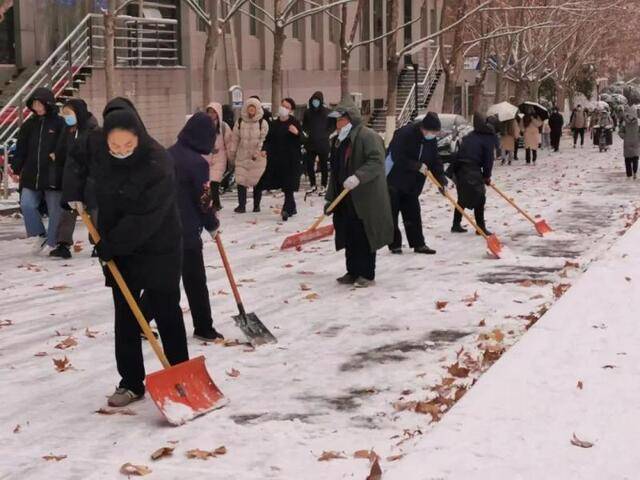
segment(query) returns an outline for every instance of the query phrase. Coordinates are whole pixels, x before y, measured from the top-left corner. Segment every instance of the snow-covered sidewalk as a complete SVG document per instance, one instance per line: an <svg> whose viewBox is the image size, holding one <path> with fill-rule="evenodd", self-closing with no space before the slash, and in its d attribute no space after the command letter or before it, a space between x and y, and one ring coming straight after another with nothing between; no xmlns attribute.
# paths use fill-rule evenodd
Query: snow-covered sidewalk
<svg viewBox="0 0 640 480"><path fill-rule="evenodd" d="M637 452L640 435L640 329L638 313L640 294L640 224L636 224L601 260L597 261L528 333L495 364L429 434L418 441L413 452L385 472L384 480L483 479L501 480L574 479L613 480L636 479L640 473L640 457Z"/></svg>

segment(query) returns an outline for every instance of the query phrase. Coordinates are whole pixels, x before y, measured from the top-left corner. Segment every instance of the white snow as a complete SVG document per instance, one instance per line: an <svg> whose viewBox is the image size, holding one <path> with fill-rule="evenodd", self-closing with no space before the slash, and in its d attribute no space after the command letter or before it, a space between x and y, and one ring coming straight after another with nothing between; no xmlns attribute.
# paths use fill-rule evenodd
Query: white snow
<svg viewBox="0 0 640 480"><path fill-rule="evenodd" d="M161 409L169 422L173 425L181 425L194 418L197 413L188 405L170 400L166 400L162 405Z"/></svg>
<svg viewBox="0 0 640 480"><path fill-rule="evenodd" d="M472 356L479 354L477 336L500 330L508 347L522 337L531 314L553 302L553 285L575 283L592 261L606 253L624 230L640 202L640 183L624 179L620 142L610 152L599 154L590 147L574 150L565 145L561 155L541 154L536 167L526 167L522 159L510 168L496 166L494 181L533 214L541 214L555 231L545 239L538 236L534 227L497 196L488 192L487 225L513 253L516 259L488 259L484 240L473 233L449 234L452 209L432 187L423 194L423 217L428 244L439 251L436 256L417 256L406 247L404 255L395 256L382 249L378 257L377 287L358 291L337 285L334 279L344 273L344 254L335 252L331 238L305 246L301 252L278 250L284 237L309 226L321 211L325 200L297 195L299 215L282 224L277 218L282 195L264 195L262 214L234 215L235 196L223 197L222 234L247 310L255 312L280 341L254 350L243 345L229 348L189 339L190 356L206 355L208 372L231 403L174 429L166 422L149 397L130 406L136 415L96 415L118 381L113 352L113 306L96 259L92 259L84 228L75 233L85 248L67 262L31 256L20 219L0 217L0 383L2 390L0 424L0 479L119 479L119 467L126 462L151 465L150 454L170 441L178 441L173 456L154 462L150 479L207 478L260 479L319 479L367 478L369 462L351 457L356 450L375 448L385 472L410 460L386 461L387 456L411 452L415 447L410 436L430 438L430 415L395 410L393 403L430 399L431 387L442 380L461 348ZM227 338L244 340L231 317L237 310L213 242L205 242L205 256L215 324ZM572 433L597 445L572 455L587 455L606 444L597 430L574 425L566 434L566 444ZM188 449L209 450L225 444L228 454L207 461L186 459ZM143 346L148 373L161 368L146 342ZM318 463L318 456L330 450L346 453L347 459ZM609 360L621 367L600 374L626 375L623 356ZM73 367L57 373L51 360L66 357ZM78 345L62 351L54 347L71 334ZM519 428L557 428L531 418ZM638 379L628 377L628 390L611 394L628 398ZM68 456L59 462L42 460L49 453ZM187 330L192 333L190 314L185 314ZM622 338L620 351L631 352ZM520 372L525 379L532 375L529 369ZM600 403L604 417L614 419ZM471 377L456 382L471 384ZM579 339L562 348L573 348ZM235 368L240 376L227 375ZM578 367L587 367L587 357Z"/></svg>

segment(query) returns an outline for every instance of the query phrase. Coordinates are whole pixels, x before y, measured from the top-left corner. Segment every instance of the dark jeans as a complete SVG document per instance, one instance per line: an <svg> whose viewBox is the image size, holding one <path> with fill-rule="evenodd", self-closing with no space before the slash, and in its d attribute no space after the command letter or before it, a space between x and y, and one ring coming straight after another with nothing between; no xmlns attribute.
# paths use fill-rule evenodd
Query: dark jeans
<svg viewBox="0 0 640 480"><path fill-rule="evenodd" d="M402 244L402 235L399 228L399 215L402 214L403 223L408 242L411 248L416 248L425 246L425 241L422 230L421 210L418 195L411 195L400 192L396 189L391 187L389 189L394 227L394 238L393 243L388 247L393 248L401 248Z"/></svg>
<svg viewBox="0 0 640 480"><path fill-rule="evenodd" d="M76 224L77 216L77 212L71 209L67 210L63 208L61 213L60 220L58 228L57 239L58 244L62 244L71 247L73 244L73 236Z"/></svg>
<svg viewBox="0 0 640 480"><path fill-rule="evenodd" d="M237 186L238 193L238 197L239 205L246 208L247 198L247 187L240 185ZM262 191L253 187L253 197L254 207L259 206L261 201L262 195Z"/></svg>
<svg viewBox="0 0 640 480"><path fill-rule="evenodd" d="M578 136L580 136L580 146L584 145L585 128L576 129L578 128L574 129L573 130L573 137L574 147L577 143Z"/></svg>
<svg viewBox="0 0 640 480"><path fill-rule="evenodd" d="M355 278L362 277L369 280L375 280L376 252L372 252L370 247L362 221L354 213L350 213L346 221L345 252L347 272Z"/></svg>
<svg viewBox="0 0 640 480"><path fill-rule="evenodd" d="M526 151L526 162L527 164L531 163L531 158L533 161L533 163L535 163L537 159L537 150L527 148Z"/></svg>
<svg viewBox="0 0 640 480"><path fill-rule="evenodd" d="M551 141L551 145L555 152L559 151L559 146L562 132L560 131L556 131L552 130L550 136Z"/></svg>
<svg viewBox="0 0 640 480"><path fill-rule="evenodd" d="M485 206L484 201L482 204L474 208L474 212L475 220L479 228L485 232L488 231L486 227L484 214ZM454 209L453 226L460 225L462 220L462 214L456 209L455 211Z"/></svg>
<svg viewBox="0 0 640 480"><path fill-rule="evenodd" d="M636 157L626 157L625 160L626 173L627 177L632 177L632 176L637 174L638 168L639 156L634 156Z"/></svg>
<svg viewBox="0 0 640 480"><path fill-rule="evenodd" d="M130 390L141 395L145 390L144 385L145 371L142 350L140 328L131 310L119 289L114 286L113 293L115 316L115 349L117 368L121 378L119 386ZM179 303L180 299L180 291L170 292L147 290L144 292L146 308L151 316L155 319L162 342L163 348L169 362L173 365L186 361L189 357L187 347L186 335L182 313ZM132 291L133 297L140 303L141 291Z"/></svg>
<svg viewBox="0 0 640 480"><path fill-rule="evenodd" d="M184 288L188 301L195 331L200 332L210 330L213 326L212 316L205 267L203 257L203 253L201 248L183 249L182 279Z"/></svg>
<svg viewBox="0 0 640 480"><path fill-rule="evenodd" d="M328 181L328 154L325 153L321 154L311 150L307 150L305 160L308 178L311 186L316 187L316 182L315 159L318 157L321 175L321 185L326 188Z"/></svg>

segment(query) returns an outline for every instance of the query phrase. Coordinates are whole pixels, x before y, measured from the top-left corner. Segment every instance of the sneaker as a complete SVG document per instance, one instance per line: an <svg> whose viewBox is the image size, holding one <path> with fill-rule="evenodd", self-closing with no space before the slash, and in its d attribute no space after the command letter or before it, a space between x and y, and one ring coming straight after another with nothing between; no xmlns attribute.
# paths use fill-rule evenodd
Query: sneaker
<svg viewBox="0 0 640 480"><path fill-rule="evenodd" d="M467 231L468 230L459 224L456 224L452 226L451 231L453 233L466 233Z"/></svg>
<svg viewBox="0 0 640 480"><path fill-rule="evenodd" d="M403 253L402 248L398 247L396 248L389 248L390 252L393 254L401 254Z"/></svg>
<svg viewBox="0 0 640 480"><path fill-rule="evenodd" d="M224 340L224 336L218 332L212 327L204 330L194 330L193 336L198 339L205 341L214 341L218 339Z"/></svg>
<svg viewBox="0 0 640 480"><path fill-rule="evenodd" d="M414 248L414 252L420 254L425 254L432 255L437 253L437 252L426 245L423 246Z"/></svg>
<svg viewBox="0 0 640 480"><path fill-rule="evenodd" d="M363 277L359 277L354 283L355 288L367 288L375 285L375 280L370 280Z"/></svg>
<svg viewBox="0 0 640 480"><path fill-rule="evenodd" d="M50 254L54 249L54 248L47 244L45 244L42 249L40 253L40 254L45 256L49 256Z"/></svg>
<svg viewBox="0 0 640 480"><path fill-rule="evenodd" d="M351 285L355 283L356 279L355 277L348 273L336 279L336 280L339 284L346 285Z"/></svg>
<svg viewBox="0 0 640 480"><path fill-rule="evenodd" d="M312 185L305 193L308 194L306 195L314 193L318 191L318 189L316 185Z"/></svg>
<svg viewBox="0 0 640 480"><path fill-rule="evenodd" d="M47 241L45 236L35 236L37 237L32 237L31 241L32 243L32 251L35 255L36 254L40 253L44 248L46 244L46 240Z"/></svg>
<svg viewBox="0 0 640 480"><path fill-rule="evenodd" d="M64 244L58 244L58 246L54 249L50 251L49 256L64 259L69 259L73 256L72 255L68 246Z"/></svg>
<svg viewBox="0 0 640 480"><path fill-rule="evenodd" d="M238 214L246 213L246 207L244 206L239 206L234 209L235 214L236 213L240 213Z"/></svg>
<svg viewBox="0 0 640 480"><path fill-rule="evenodd" d="M326 193L327 187L322 185L318 191L318 195L324 197Z"/></svg>
<svg viewBox="0 0 640 480"><path fill-rule="evenodd" d="M143 398L145 394L137 394L132 391L122 387L118 387L112 395L108 399L108 405L111 407L124 407L130 404Z"/></svg>

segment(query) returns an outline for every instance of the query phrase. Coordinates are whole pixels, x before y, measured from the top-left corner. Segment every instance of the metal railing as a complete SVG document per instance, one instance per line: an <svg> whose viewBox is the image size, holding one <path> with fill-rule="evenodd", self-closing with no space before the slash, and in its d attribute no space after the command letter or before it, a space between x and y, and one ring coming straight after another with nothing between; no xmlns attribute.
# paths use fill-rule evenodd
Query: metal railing
<svg viewBox="0 0 640 480"><path fill-rule="evenodd" d="M439 47L435 52L422 82L418 83L418 91L420 99L425 99L431 86L437 80L437 72L439 69ZM396 124L398 128L403 126L411 121L412 114L417 108L416 106L415 83L411 88L403 106L397 117Z"/></svg>
<svg viewBox="0 0 640 480"><path fill-rule="evenodd" d="M88 14L60 44L16 93L0 110L0 155L4 156L4 169L6 174L8 152L16 143L18 131L22 125L32 114L26 103L38 87L50 88L57 99L65 94L65 91L73 92L74 82L86 67L104 67L105 40L104 35L104 16L99 14ZM115 29L115 63L117 67L133 68L156 67L172 67L180 65L178 21L174 19L142 18L117 15ZM3 178L3 188L5 197L9 190L9 177L5 174Z"/></svg>

